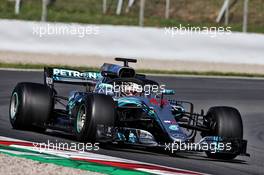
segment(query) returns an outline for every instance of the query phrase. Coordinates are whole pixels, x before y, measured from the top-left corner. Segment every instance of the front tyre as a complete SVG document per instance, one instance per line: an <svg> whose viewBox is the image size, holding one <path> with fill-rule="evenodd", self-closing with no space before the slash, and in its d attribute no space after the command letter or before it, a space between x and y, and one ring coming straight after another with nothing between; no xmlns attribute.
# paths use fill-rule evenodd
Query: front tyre
<svg viewBox="0 0 264 175"><path fill-rule="evenodd" d="M210 108L206 116L207 121L209 121L211 126L211 131L210 133L206 133L205 135L210 136L214 136L227 137L232 138L243 139L243 126L241 116L238 110L234 108L230 107L214 107ZM236 154L218 153L214 153L206 152L207 156L210 158L219 159L223 159L228 160L233 159L238 155Z"/></svg>
<svg viewBox="0 0 264 175"><path fill-rule="evenodd" d="M111 96L109 96L102 94L87 94L83 100L81 102L76 105L73 116L75 117L74 126L74 132L76 137L78 141L85 142L89 142L93 143L96 141L97 125L112 126L114 126L115 118L115 113L114 102Z"/></svg>

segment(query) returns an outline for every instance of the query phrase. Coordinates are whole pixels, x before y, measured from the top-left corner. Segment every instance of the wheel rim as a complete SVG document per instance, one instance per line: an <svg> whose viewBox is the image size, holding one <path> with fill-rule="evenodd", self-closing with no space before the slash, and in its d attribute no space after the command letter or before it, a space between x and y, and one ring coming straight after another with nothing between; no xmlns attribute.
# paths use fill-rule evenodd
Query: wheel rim
<svg viewBox="0 0 264 175"><path fill-rule="evenodd" d="M82 130L84 126L87 114L85 105L83 105L85 104L81 105L78 111L77 118L77 126L76 128L78 133L80 133Z"/></svg>
<svg viewBox="0 0 264 175"><path fill-rule="evenodd" d="M15 91L15 94L14 92L11 99L10 114L11 119L15 119L15 118L17 111L19 103L18 99L18 95Z"/></svg>

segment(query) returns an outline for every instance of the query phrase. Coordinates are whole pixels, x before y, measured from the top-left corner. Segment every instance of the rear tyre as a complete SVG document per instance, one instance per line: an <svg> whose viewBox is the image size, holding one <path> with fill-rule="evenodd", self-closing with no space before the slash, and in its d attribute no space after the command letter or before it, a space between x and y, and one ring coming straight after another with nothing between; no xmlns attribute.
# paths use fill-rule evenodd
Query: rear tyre
<svg viewBox="0 0 264 175"><path fill-rule="evenodd" d="M12 93L11 98L9 109L9 117L11 125L15 129L21 129L32 130L40 132L45 132L45 123L48 119L51 114L53 105L52 92L49 87L42 84L34 83L18 83L14 89Z"/></svg>
<svg viewBox="0 0 264 175"><path fill-rule="evenodd" d="M219 136L233 138L243 139L243 126L241 116L238 110L234 108L230 107L214 107L210 108L206 116L207 120L210 121L212 129L210 133L206 133L205 135L214 136ZM223 159L228 160L233 159L238 155L236 154L216 153L205 152L209 158L219 159Z"/></svg>
<svg viewBox="0 0 264 175"><path fill-rule="evenodd" d="M102 94L89 94L76 106L74 114L75 118L74 125L74 132L76 137L78 141L85 142L89 142L93 143L96 141L97 125L112 126L114 126L115 119L115 115L114 102L112 98L112 97Z"/></svg>

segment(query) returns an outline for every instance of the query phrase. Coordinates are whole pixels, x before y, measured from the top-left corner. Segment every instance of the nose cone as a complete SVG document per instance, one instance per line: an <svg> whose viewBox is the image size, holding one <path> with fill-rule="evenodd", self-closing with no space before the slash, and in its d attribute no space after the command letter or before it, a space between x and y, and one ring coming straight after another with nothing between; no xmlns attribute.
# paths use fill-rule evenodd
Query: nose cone
<svg viewBox="0 0 264 175"><path fill-rule="evenodd" d="M167 125L166 127L167 131L169 134L173 142L186 142L187 140L187 135L185 134L177 123L175 123L173 124Z"/></svg>

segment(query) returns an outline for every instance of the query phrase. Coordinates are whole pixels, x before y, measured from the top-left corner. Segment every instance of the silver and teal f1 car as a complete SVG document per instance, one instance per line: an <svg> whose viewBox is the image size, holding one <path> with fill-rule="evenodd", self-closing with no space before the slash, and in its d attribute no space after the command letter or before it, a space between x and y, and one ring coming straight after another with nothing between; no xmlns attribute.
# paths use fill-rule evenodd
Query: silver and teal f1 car
<svg viewBox="0 0 264 175"><path fill-rule="evenodd" d="M144 75L136 73L134 69L127 64L130 62L137 62L133 59L116 58L116 61L121 61L124 65L110 64L105 63L101 68L100 72L94 72L90 71L86 72L60 68L44 68L44 84L24 82L17 84L12 93L9 113L11 125L16 129L27 129L44 132L47 129L58 130L74 134L77 140L83 142L98 142L104 144L123 145L150 148L156 148L171 152L184 151L204 151L209 158L226 159L232 159L239 155L246 155L247 141L243 139L243 126L241 117L239 111L235 108L223 106L213 107L204 115L203 109L199 114L193 112L193 104L189 102L179 101L172 98L174 91L166 89L165 85L161 85L157 82L149 79ZM71 84L84 86L86 90L80 91L72 91L68 97L61 96L56 89L57 83ZM197 132L201 133L201 141L195 142ZM63 104L63 108L57 108L58 104Z"/></svg>

